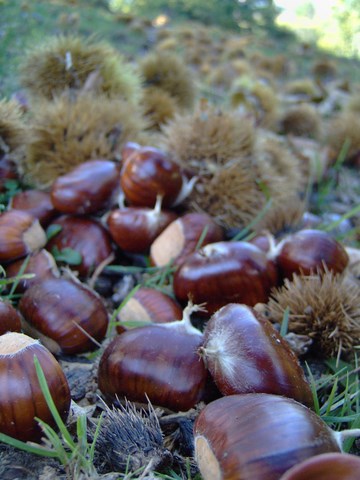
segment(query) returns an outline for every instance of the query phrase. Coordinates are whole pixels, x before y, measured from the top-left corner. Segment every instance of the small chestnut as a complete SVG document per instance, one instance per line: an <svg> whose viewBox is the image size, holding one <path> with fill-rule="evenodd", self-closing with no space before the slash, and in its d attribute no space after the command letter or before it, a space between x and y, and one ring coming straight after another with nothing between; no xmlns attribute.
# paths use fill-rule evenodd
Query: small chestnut
<svg viewBox="0 0 360 480"><path fill-rule="evenodd" d="M19 315L16 309L8 302L0 298L0 336L9 331L21 332L21 320Z"/></svg>
<svg viewBox="0 0 360 480"><path fill-rule="evenodd" d="M194 428L195 448L195 457L204 480L278 480L282 474L298 463L310 457L329 452L340 452L340 448L331 430L320 417L303 405L292 399L276 395L256 393L238 395L230 395L213 401L202 410L195 422Z"/></svg>
<svg viewBox="0 0 360 480"><path fill-rule="evenodd" d="M215 223L213 219L208 215L204 213L188 213L169 224L159 236L153 242L150 249L150 256L152 264L159 267L163 267L173 261L176 265L180 265L187 255L195 251L197 247L199 248L207 244L217 242L223 240L223 232L221 227Z"/></svg>
<svg viewBox="0 0 360 480"><path fill-rule="evenodd" d="M57 214L57 211L51 201L50 193L38 190L32 189L20 192L13 196L8 206L13 209L25 211L31 214L39 220L40 224L45 228Z"/></svg>
<svg viewBox="0 0 360 480"><path fill-rule="evenodd" d="M175 273L173 285L176 298L181 302L186 302L189 295L194 303L200 304L205 302L207 311L211 314L228 303L233 302L242 303L253 306L257 303L266 303L272 287L277 285L277 272L274 262L268 259L265 252L247 242L227 242L223 241L209 244L187 256Z"/></svg>
<svg viewBox="0 0 360 480"><path fill-rule="evenodd" d="M6 268L6 273L7 277L15 277L21 273L26 274L33 274L33 278L26 278L20 279L15 290L17 292L22 292L24 291L40 279L56 277L59 277L60 275L57 265L52 255L46 249L43 249L28 256L26 260L20 259L10 263ZM26 262L26 265L24 269L24 262Z"/></svg>
<svg viewBox="0 0 360 480"><path fill-rule="evenodd" d="M147 287L140 287L121 309L117 317L118 321L116 329L120 333L127 329L129 322L135 326L140 326L144 323L164 323L171 322L182 319L183 311L179 304L172 298L164 293L156 289Z"/></svg>
<svg viewBox="0 0 360 480"><path fill-rule="evenodd" d="M14 332L10 332L0 336L0 432L23 441L39 441L42 435L42 431L35 418L36 416L54 428L55 423L40 387L35 368L34 357L36 356L42 368L52 397L59 413L64 421L67 417L71 402L70 390L65 376L59 364L52 354L38 341L23 334Z"/></svg>
<svg viewBox="0 0 360 480"><path fill-rule="evenodd" d="M347 266L349 259L345 249L341 244L326 232L318 230L305 229L297 232L284 238L275 249L274 258L278 266L282 278L287 278L292 279L293 273L307 275L319 271L323 272L325 268L336 273L341 273Z"/></svg>
<svg viewBox="0 0 360 480"><path fill-rule="evenodd" d="M99 159L84 162L66 174L58 177L53 183L51 191L51 199L53 204L58 211L71 214L90 214L98 212L109 206L112 198L118 186L120 171L118 165L109 160Z"/></svg>
<svg viewBox="0 0 360 480"><path fill-rule="evenodd" d="M9 262L25 256L40 249L45 245L47 240L45 232L37 220L30 214L26 212L18 210L8 210L0 215L0 229L1 233L0 240L0 262Z"/></svg>
<svg viewBox="0 0 360 480"><path fill-rule="evenodd" d="M122 249L127 252L134 253L147 253L154 239L176 218L176 214L168 210L161 210L161 197L158 197L155 207L152 209L145 207L130 207L118 209L111 211L107 219L107 222L110 234L115 243Z"/></svg>
<svg viewBox="0 0 360 480"><path fill-rule="evenodd" d="M211 317L204 330L204 343L200 350L202 356L218 388L223 395L254 393L268 393L281 395L292 398L308 406L313 408L313 399L311 390L296 356L271 323L252 308L246 305L231 303L221 308Z"/></svg>
<svg viewBox="0 0 360 480"><path fill-rule="evenodd" d="M23 317L23 330L30 335L41 339L42 343L54 353L75 354L94 349L104 337L108 326L108 315L105 307L100 297L91 289L78 281L70 280L63 278L50 278L39 281L25 291L19 303L19 310Z"/></svg>
<svg viewBox="0 0 360 480"><path fill-rule="evenodd" d="M360 476L360 458L354 455L343 453L326 453L314 456L294 466L283 475L279 480L359 480Z"/></svg>
<svg viewBox="0 0 360 480"><path fill-rule="evenodd" d="M62 229L53 237L49 241L46 246L46 249L53 253L54 246L60 251L66 248L70 248L78 252L81 256L81 264L71 267L78 272L81 277L86 277L91 275L98 265L110 257L112 250L110 235L100 222L94 219L75 215L63 215L55 220L51 225L57 225Z"/></svg>
<svg viewBox="0 0 360 480"><path fill-rule="evenodd" d="M130 204L137 206L154 207L156 199L159 195L163 197L163 206L168 207L174 204L182 189L184 179L180 167L170 159L166 153L159 149L147 146L136 149L127 157L123 163L120 180L120 184L126 198Z"/></svg>

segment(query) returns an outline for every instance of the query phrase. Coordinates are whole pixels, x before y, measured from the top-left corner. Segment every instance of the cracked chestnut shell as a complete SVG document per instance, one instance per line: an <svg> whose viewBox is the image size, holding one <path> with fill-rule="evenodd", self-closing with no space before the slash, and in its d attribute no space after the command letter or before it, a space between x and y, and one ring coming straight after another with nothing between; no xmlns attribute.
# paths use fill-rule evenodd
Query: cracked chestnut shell
<svg viewBox="0 0 360 480"><path fill-rule="evenodd" d="M55 423L42 393L35 369L34 358L36 356L43 370L50 392L60 415L64 421L68 414L71 400L70 391L66 378L58 362L48 350L36 340L20 333L12 332L0 336L0 432L23 441L39 441L42 435L42 431L34 417L38 417L51 426L55 428Z"/></svg>

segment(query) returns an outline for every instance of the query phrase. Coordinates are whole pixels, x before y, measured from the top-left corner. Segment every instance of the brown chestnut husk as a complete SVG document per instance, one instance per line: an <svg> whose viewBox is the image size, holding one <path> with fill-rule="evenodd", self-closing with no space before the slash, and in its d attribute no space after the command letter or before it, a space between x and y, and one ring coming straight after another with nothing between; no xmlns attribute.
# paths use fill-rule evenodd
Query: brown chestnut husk
<svg viewBox="0 0 360 480"><path fill-rule="evenodd" d="M70 390L65 376L58 362L48 350L36 340L20 333L12 332L0 336L0 432L23 441L39 441L43 433L35 417L40 419L50 426L55 427L55 423L40 387L33 358L36 356L44 373L50 393L53 399L58 412L64 421L67 417L71 401Z"/></svg>

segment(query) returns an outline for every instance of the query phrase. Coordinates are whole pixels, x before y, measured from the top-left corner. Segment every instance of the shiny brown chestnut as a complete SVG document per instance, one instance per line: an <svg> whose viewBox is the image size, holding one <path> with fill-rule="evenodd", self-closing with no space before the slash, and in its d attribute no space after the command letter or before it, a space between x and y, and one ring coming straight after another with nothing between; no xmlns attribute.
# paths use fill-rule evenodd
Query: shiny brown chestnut
<svg viewBox="0 0 360 480"><path fill-rule="evenodd" d="M0 336L9 331L17 332L21 332L21 320L19 315L15 308L8 302L0 298Z"/></svg>
<svg viewBox="0 0 360 480"><path fill-rule="evenodd" d="M101 159L85 161L68 173L57 178L54 182L51 189L51 200L56 209L63 213L74 214L91 214L96 213L110 206L113 197L118 186L120 171L119 166L112 161Z"/></svg>
<svg viewBox="0 0 360 480"><path fill-rule="evenodd" d="M52 353L74 354L92 350L97 347L99 342L103 340L107 330L108 322L108 315L105 307L101 299L93 290L77 281L61 278L43 279L26 290L19 303L19 310L23 317L23 330L30 335L41 340Z"/></svg>
<svg viewBox="0 0 360 480"><path fill-rule="evenodd" d="M292 398L309 407L313 407L313 398L311 390L296 356L271 323L252 308L245 305L232 303L221 308L211 317L204 330L204 343L200 350L202 356L218 388L223 395L254 393L268 393L286 396Z"/></svg>
<svg viewBox="0 0 360 480"><path fill-rule="evenodd" d="M58 213L51 201L50 193L34 189L33 189L20 192L13 196L8 206L13 209L25 211L29 213L39 220L40 224L45 227L51 222Z"/></svg>
<svg viewBox="0 0 360 480"><path fill-rule="evenodd" d="M354 455L343 453L325 453L323 454L314 456L296 465L286 472L279 480L360 480L360 458Z"/></svg>
<svg viewBox="0 0 360 480"><path fill-rule="evenodd" d="M8 210L0 215L0 262L9 262L25 256L40 249L45 245L47 240L45 232L37 220L30 214L26 212L18 210Z"/></svg>
<svg viewBox="0 0 360 480"><path fill-rule="evenodd" d="M80 277L87 277L103 262L110 257L113 251L109 234L99 221L91 218L73 215L63 215L55 220L51 225L56 225L62 228L47 244L46 249L52 253L55 246L60 251L66 248L70 248L78 252L81 256L81 264L70 267L79 272Z"/></svg>
<svg viewBox="0 0 360 480"><path fill-rule="evenodd" d="M149 325L126 331L115 338L106 348L100 361L98 373L98 384L101 391L107 398L125 397L132 401L147 402L147 396L153 404L176 411L186 411L194 406L204 395L207 377L207 372L203 361L196 352L203 340L203 334L191 325L189 317L190 310L185 308L183 320L169 323Z"/></svg>
<svg viewBox="0 0 360 480"><path fill-rule="evenodd" d="M325 268L336 273L341 273L347 266L349 259L347 254L343 246L326 232L318 230L306 229L308 230L302 230L287 237L276 247L273 256L278 266L282 278L287 278L291 279L294 273L299 274L308 275L318 271L323 272Z"/></svg>
<svg viewBox="0 0 360 480"><path fill-rule="evenodd" d="M121 158L122 162L126 161L129 156L142 148L141 145L135 142L133 142L129 141L124 144L121 149Z"/></svg>
<svg viewBox="0 0 360 480"><path fill-rule="evenodd" d="M127 252L134 253L147 253L152 243L155 239L177 216L174 212L167 210L161 210L161 197L158 197L155 207L152 209L145 207L128 207L111 211L107 219L107 222L110 234L115 243L122 249Z"/></svg>
<svg viewBox="0 0 360 480"><path fill-rule="evenodd" d="M55 423L40 387L35 368L34 357L36 356L44 373L50 392L58 412L64 421L67 417L71 401L70 390L65 376L58 362L48 350L36 340L20 333L11 332L0 336L0 432L23 441L39 441L43 433L35 418L39 418L50 426L55 427Z"/></svg>
<svg viewBox="0 0 360 480"><path fill-rule="evenodd" d="M274 262L268 259L265 253L257 247L246 242L218 242L209 244L187 256L175 273L173 285L176 298L181 302L185 302L190 297L194 303L200 304L205 302L207 311L211 314L229 302L243 303L252 307L257 303L266 303L272 287L277 284L277 272Z"/></svg>
<svg viewBox="0 0 360 480"><path fill-rule="evenodd" d="M59 277L60 273L56 263L52 255L46 249L41 249L41 250L30 255L25 259L20 259L10 263L6 268L6 273L7 277L15 277L21 273L24 274L31 274L32 278L26 278L20 279L15 290L17 292L22 292L41 279ZM25 262L25 268L23 267Z"/></svg>
<svg viewBox="0 0 360 480"><path fill-rule="evenodd" d="M181 307L174 299L162 292L154 288L144 287L140 287L121 309L117 317L118 323L116 327L117 332L120 333L128 329L130 324L132 328L137 326L141 326L145 323L167 323L182 319L183 311Z"/></svg>
<svg viewBox="0 0 360 480"><path fill-rule="evenodd" d="M312 456L330 452L340 452L340 448L329 427L311 410L290 398L269 394L252 393L243 395L230 395L211 402L201 412L194 424L195 457L204 480L278 480L282 474L298 463Z"/></svg>
<svg viewBox="0 0 360 480"><path fill-rule="evenodd" d="M152 264L159 267L163 267L172 261L177 265L181 264L188 254L193 252L198 248L207 244L221 241L224 237L222 228L214 222L210 216L204 213L188 213L174 221L155 239L150 249L150 256Z"/></svg>
<svg viewBox="0 0 360 480"><path fill-rule="evenodd" d="M166 153L156 148L146 146L133 151L123 163L120 180L120 184L126 198L132 205L137 206L154 207L156 200L159 195L163 197L163 207L171 207L175 202L181 191L183 186L183 176L180 167L170 159Z"/></svg>

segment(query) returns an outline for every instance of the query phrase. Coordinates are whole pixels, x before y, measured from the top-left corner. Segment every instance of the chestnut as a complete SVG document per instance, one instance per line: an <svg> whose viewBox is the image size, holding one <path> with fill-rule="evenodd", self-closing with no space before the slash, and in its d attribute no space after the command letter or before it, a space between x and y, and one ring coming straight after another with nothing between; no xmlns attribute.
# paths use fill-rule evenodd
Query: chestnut
<svg viewBox="0 0 360 480"><path fill-rule="evenodd" d="M126 159L123 163L120 180L120 184L126 198L132 205L137 206L154 207L158 195L163 196L163 207L169 207L174 204L182 189L183 185L183 176L179 165L173 162L165 152L156 148L146 146L139 149L135 149Z"/></svg>
<svg viewBox="0 0 360 480"><path fill-rule="evenodd" d="M40 339L45 346L53 353L75 354L91 350L97 347L99 342L103 339L106 333L108 324L108 315L105 307L100 297L92 290L78 281L61 278L50 278L41 280L26 290L19 303L19 310L23 317L23 330L30 335Z"/></svg>
<svg viewBox="0 0 360 480"><path fill-rule="evenodd" d="M44 191L33 189L20 192L13 196L8 206L13 209L25 211L29 213L39 220L40 224L45 228L57 214L57 211L51 201L50 194Z"/></svg>
<svg viewBox="0 0 360 480"><path fill-rule="evenodd" d="M281 395L292 398L308 406L313 408L313 398L311 390L296 356L270 322L252 308L246 305L232 303L221 308L211 317L204 330L204 343L200 350L202 356L218 388L223 395L254 393L268 393Z"/></svg>
<svg viewBox="0 0 360 480"><path fill-rule="evenodd" d="M360 477L360 458L350 454L342 453L326 453L314 456L294 466L283 475L279 480L358 480Z"/></svg>
<svg viewBox="0 0 360 480"><path fill-rule="evenodd" d="M347 266L349 259L345 249L341 244L326 232L318 230L306 229L297 232L284 238L276 248L274 257L278 266L281 277L292 279L293 274L309 275L312 273L322 272L326 269L340 274Z"/></svg>
<svg viewBox="0 0 360 480"><path fill-rule="evenodd" d="M230 395L213 401L202 410L194 424L195 457L204 480L236 480L278 480L280 476L296 464L312 456L330 452L340 452L340 448L332 432L320 417L303 405L292 399L276 395L256 393L242 395Z"/></svg>
<svg viewBox="0 0 360 480"><path fill-rule="evenodd" d="M144 287L140 287L121 309L117 317L118 323L115 329L120 333L127 329L127 325L130 321L134 326L140 326L144 323L161 323L172 322L175 320L181 320L183 313L182 309L178 303L172 298L164 293L154 288Z"/></svg>
<svg viewBox="0 0 360 480"><path fill-rule="evenodd" d="M19 315L16 309L12 305L12 304L0 298L0 336L9 331L21 332L21 320Z"/></svg>
<svg viewBox="0 0 360 480"><path fill-rule="evenodd" d="M0 215L0 262L9 262L25 256L40 249L45 245L47 240L45 232L37 220L30 214L26 212L18 210L8 210Z"/></svg>
<svg viewBox="0 0 360 480"><path fill-rule="evenodd" d="M155 207L152 209L145 207L131 207L119 209L111 211L107 219L108 228L111 236L114 241L119 247L127 252L134 253L147 253L154 239L177 217L175 213L170 211L161 210L161 197L158 197Z"/></svg>
<svg viewBox="0 0 360 480"><path fill-rule="evenodd" d="M24 269L24 259L20 259L10 263L6 268L6 273L7 277L15 277L21 273L26 274L33 274L33 278L28 278L20 279L15 290L17 292L22 292L24 291L40 279L56 277L59 277L60 275L57 265L52 255L46 249L41 249L41 250L28 256L26 260L26 265Z"/></svg>
<svg viewBox="0 0 360 480"><path fill-rule="evenodd" d="M153 404L176 411L187 411L200 401L204 395L207 377L207 372L203 361L196 352L203 340L203 334L191 325L189 317L191 310L187 306L182 320L169 323L149 325L126 331L116 337L106 348L101 358L98 373L98 383L100 391L108 398L113 400L117 397L126 397L129 401L147 402L147 397Z"/></svg>
<svg viewBox="0 0 360 480"><path fill-rule="evenodd" d="M265 252L247 242L218 242L209 244L187 256L174 275L173 287L176 298L181 302L185 302L190 295L193 302L199 304L205 302L207 311L211 314L228 303L232 302L243 303L253 307L256 303L266 303L272 287L277 284L277 272L274 262L268 259Z"/></svg>
<svg viewBox="0 0 360 480"><path fill-rule="evenodd" d="M141 145L135 142L134 142L128 141L130 142L125 142L121 149L121 158L124 163L128 158L131 155L142 148Z"/></svg>
<svg viewBox="0 0 360 480"><path fill-rule="evenodd" d="M76 214L90 214L98 212L110 206L112 198L118 186L120 171L118 165L111 161L102 159L85 161L68 173L58 177L54 182L51 189L51 200L56 209L63 213Z"/></svg>
<svg viewBox="0 0 360 480"><path fill-rule="evenodd" d="M16 165L13 160L10 159L8 155L1 156L1 151L0 153L0 192L2 192L6 190L6 184L8 180L18 180L18 175Z"/></svg>
<svg viewBox="0 0 360 480"><path fill-rule="evenodd" d="M60 251L66 248L70 248L78 252L81 256L81 263L72 267L79 272L80 277L86 277L91 275L98 265L110 257L112 253L112 247L109 234L99 221L89 218L73 215L63 215L55 220L51 225L58 225L62 229L46 244L46 249L53 253L54 246Z"/></svg>
<svg viewBox="0 0 360 480"><path fill-rule="evenodd" d="M65 420L68 414L71 400L70 391L66 378L59 364L52 354L38 341L23 334L14 332L10 332L0 336L0 432L23 441L39 441L42 435L42 431L35 418L39 418L50 426L55 427L55 423L40 387L33 358L36 356L44 373L50 392L61 418Z"/></svg>
<svg viewBox="0 0 360 480"><path fill-rule="evenodd" d="M177 265L181 264L184 259L198 247L223 240L223 232L221 227L215 223L213 219L208 215L204 213L188 213L174 221L155 239L150 248L150 256L152 264L159 267L163 267L172 261Z"/></svg>

